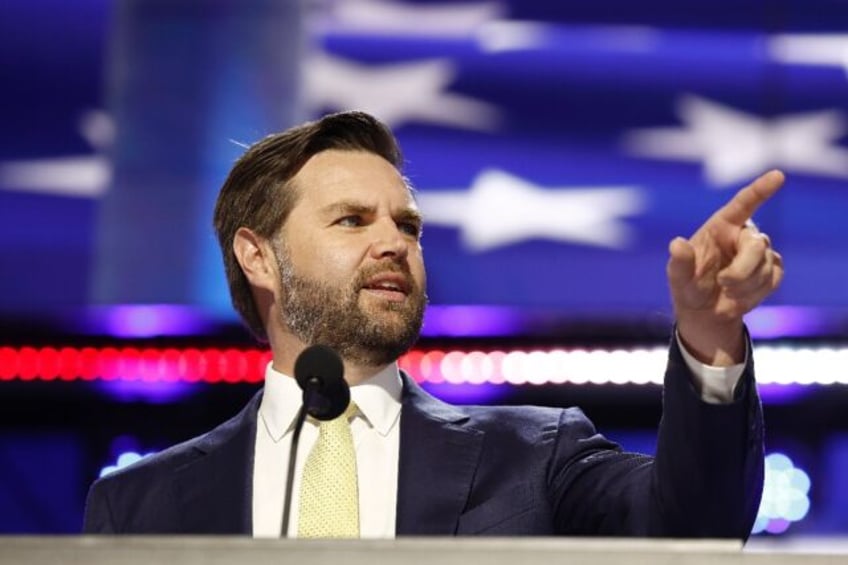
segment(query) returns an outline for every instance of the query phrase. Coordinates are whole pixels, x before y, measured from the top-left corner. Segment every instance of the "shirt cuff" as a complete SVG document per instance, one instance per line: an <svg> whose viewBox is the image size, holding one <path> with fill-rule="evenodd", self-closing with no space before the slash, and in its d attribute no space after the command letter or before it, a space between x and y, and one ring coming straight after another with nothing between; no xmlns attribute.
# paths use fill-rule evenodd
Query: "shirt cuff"
<svg viewBox="0 0 848 565"><path fill-rule="evenodd" d="M731 403L734 399L734 391L743 373L748 357L748 344L746 343L745 359L743 363L725 367L718 367L704 364L697 360L684 346L676 331L675 337L683 358L692 375L693 384L700 394L701 399L705 402L712 404L724 404Z"/></svg>

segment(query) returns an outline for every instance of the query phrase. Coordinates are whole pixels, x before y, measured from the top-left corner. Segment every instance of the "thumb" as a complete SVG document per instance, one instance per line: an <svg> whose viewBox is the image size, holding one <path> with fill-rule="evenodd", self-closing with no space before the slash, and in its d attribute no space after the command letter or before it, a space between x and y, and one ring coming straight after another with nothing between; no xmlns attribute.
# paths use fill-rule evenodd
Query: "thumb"
<svg viewBox="0 0 848 565"><path fill-rule="evenodd" d="M669 251L670 257L667 266L667 274L670 286L676 288L689 283L694 278L695 272L695 252L693 247L687 239L681 237L677 237L669 243Z"/></svg>

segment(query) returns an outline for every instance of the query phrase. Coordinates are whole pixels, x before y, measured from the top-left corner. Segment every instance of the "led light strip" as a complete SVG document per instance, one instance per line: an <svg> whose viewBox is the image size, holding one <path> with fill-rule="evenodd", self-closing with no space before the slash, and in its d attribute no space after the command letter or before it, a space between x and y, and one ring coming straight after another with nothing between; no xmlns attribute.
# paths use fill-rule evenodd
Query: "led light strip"
<svg viewBox="0 0 848 565"><path fill-rule="evenodd" d="M0 347L0 381L69 381L84 380L160 382L250 383L262 381L266 364L271 360L270 352L264 350L145 348L66 348ZM414 350L400 359L400 366L419 382L457 384L508 384L512 385L579 384L661 384L667 355L665 346L650 349L608 350L462 351ZM756 352L758 383L781 385L848 384L848 348L758 346Z"/></svg>

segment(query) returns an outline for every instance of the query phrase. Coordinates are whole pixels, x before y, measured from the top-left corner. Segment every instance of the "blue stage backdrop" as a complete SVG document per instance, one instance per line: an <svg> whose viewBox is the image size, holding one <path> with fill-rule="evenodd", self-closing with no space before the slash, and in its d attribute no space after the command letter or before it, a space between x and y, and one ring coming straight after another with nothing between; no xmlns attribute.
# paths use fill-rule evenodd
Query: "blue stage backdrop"
<svg viewBox="0 0 848 565"><path fill-rule="evenodd" d="M296 2L248 1L83 0L78 2L14 0L4 3L0 19L3 89L0 95L0 312L26 315L103 304L177 304L233 320L210 223L214 195L243 146L287 125L330 111L357 108L379 115L398 133L427 223L424 238L434 316L450 306L499 307L516 321L504 331L527 331L521 320L544 313L545 319L645 319L668 310L664 269L668 240L688 233L743 185L768 168L781 167L790 178L786 188L755 217L784 254L789 275L769 304L842 319L846 310L848 217L848 35L839 28L848 16L845 2L716 1L685 6L667 0L591 2L396 2L369 0L319 3L309 11Z"/></svg>

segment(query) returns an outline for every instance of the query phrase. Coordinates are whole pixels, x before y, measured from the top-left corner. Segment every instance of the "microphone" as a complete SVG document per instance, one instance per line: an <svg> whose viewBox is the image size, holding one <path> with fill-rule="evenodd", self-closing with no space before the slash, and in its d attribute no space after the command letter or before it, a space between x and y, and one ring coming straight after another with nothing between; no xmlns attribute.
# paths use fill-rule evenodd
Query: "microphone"
<svg viewBox="0 0 848 565"><path fill-rule="evenodd" d="M349 388L343 377L344 369L342 359L332 348L322 345L314 345L305 349L298 357L295 363L294 370L296 381L303 391L303 404L308 414L319 420L331 420L339 416L346 410L350 400Z"/></svg>
<svg viewBox="0 0 848 565"><path fill-rule="evenodd" d="M331 347L317 344L304 349L297 358L294 367L295 378L303 393L303 401L295 422L290 450L281 533L282 537L288 537L288 531L296 456L300 433L307 414L319 420L331 420L344 413L350 403L350 392L349 387L343 377L344 369L341 357Z"/></svg>

